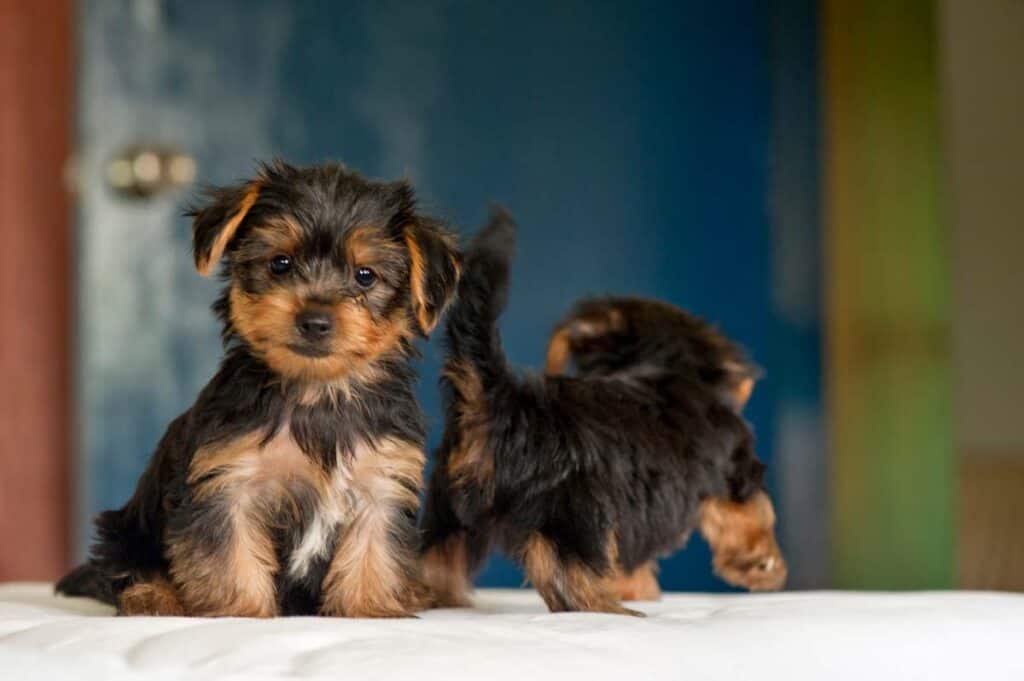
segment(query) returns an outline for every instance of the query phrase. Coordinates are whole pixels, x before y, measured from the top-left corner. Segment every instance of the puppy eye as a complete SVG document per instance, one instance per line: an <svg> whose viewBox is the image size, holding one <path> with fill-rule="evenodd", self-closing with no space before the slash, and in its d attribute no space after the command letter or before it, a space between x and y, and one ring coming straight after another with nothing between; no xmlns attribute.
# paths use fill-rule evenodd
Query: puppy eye
<svg viewBox="0 0 1024 681"><path fill-rule="evenodd" d="M377 276L375 272L371 269L366 267L358 267L355 271L355 278L357 283L362 287L367 288L371 286L376 282Z"/></svg>
<svg viewBox="0 0 1024 681"><path fill-rule="evenodd" d="M292 267L292 261L290 257L286 255L275 255L269 262L269 268L272 273L276 275L282 275L290 271Z"/></svg>

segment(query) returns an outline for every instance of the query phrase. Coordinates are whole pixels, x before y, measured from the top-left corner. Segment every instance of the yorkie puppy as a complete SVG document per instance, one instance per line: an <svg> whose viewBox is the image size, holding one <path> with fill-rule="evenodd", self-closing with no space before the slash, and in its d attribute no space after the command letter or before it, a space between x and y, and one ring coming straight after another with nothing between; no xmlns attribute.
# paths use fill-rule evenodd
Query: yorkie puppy
<svg viewBox="0 0 1024 681"><path fill-rule="evenodd" d="M714 548L717 572L727 581L761 589L780 588L787 573L773 533L774 514L763 484L764 467L754 454L752 434L735 407L695 372L692 318L667 305L647 311L658 332L639 326L635 329L637 369L622 376L519 375L508 366L495 325L505 301L515 230L509 216L499 212L467 251L457 297L447 321L448 358L443 380L447 412L445 431L430 481L423 523L425 545L422 574L435 606L467 605L473 576L493 544L521 562L527 576L552 611L577 610L638 614L623 607L617 581L680 547L692 529L699 526ZM623 311L622 323L626 329L634 320Z"/></svg>
<svg viewBox="0 0 1024 681"><path fill-rule="evenodd" d="M219 369L191 408L172 422L125 507L100 514L90 560L62 579L56 589L64 594L91 596L115 605L122 614L261 617L302 614L360 617L407 617L419 607L417 514L422 477L425 426L414 392L414 339L430 333L456 287L461 262L452 236L438 222L419 213L409 184L372 182L336 163L301 169L278 162L265 166L254 180L209 192L207 204L192 212L194 259L199 273L208 274L223 260L227 285L213 308L222 322L226 353Z"/></svg>
<svg viewBox="0 0 1024 681"><path fill-rule="evenodd" d="M741 412L762 370L751 362L742 348L726 337L712 325L670 304L650 299L617 297L580 300L556 327L549 341L545 371L550 375L565 374L571 367L575 376L587 378L610 377L626 380L647 373L665 370L667 357L680 369L688 366L692 376L717 394L722 401ZM619 566L612 587L622 601L657 600L662 594L656 577L657 566L653 560L628 573ZM768 571L726 572L725 554L721 551L715 555L715 569L737 584L754 589L765 588L784 577L785 564L780 560ZM665 324L666 318L674 320L674 324Z"/></svg>

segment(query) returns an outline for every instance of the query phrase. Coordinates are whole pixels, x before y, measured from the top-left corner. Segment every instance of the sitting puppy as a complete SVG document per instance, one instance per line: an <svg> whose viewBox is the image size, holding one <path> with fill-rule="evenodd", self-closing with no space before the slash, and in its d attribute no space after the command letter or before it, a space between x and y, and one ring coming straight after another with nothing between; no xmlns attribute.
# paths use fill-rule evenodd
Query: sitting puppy
<svg viewBox="0 0 1024 681"><path fill-rule="evenodd" d="M744 350L704 321L664 302L649 299L608 297L580 301L555 328L548 345L546 371L550 375L564 374L572 364L578 377L614 377L625 380L641 374L664 369L665 348L673 348L679 353L675 358L677 366L688 366L693 376L739 412L748 400L761 370L748 360ZM629 573L620 569L613 587L621 600L657 600L661 593L656 577L657 565L652 561ZM715 569L740 585L753 589L764 588L774 583L785 568L780 560L770 571L724 572L728 566L715 564ZM665 318L675 319L675 325L665 325ZM674 338L663 338L668 333L676 334Z"/></svg>
<svg viewBox="0 0 1024 681"><path fill-rule="evenodd" d="M772 530L774 515L762 485L764 467L753 454L751 431L730 405L693 374L688 318L667 305L658 315L664 331L648 335L645 353L655 361L626 380L612 376L582 377L517 375L508 365L494 324L504 305L515 229L508 216L498 213L469 249L456 300L447 323L449 353L443 382L447 411L446 427L429 486L423 524L425 547L422 574L436 606L467 605L472 577L494 543L519 561L551 611L580 610L638 614L622 606L615 580L678 548L698 524L716 548L721 576L761 588L780 588L786 573Z"/></svg>
<svg viewBox="0 0 1024 681"><path fill-rule="evenodd" d="M192 213L195 266L208 275L222 259L228 283L214 309L222 322L226 354L217 373L186 412L172 422L126 506L98 516L98 537L89 561L66 576L56 587L61 594L90 596L117 605L120 614L263 617L296 614L366 617L408 617L419 605L416 517L423 464L424 422L414 395L414 338L431 332L456 285L460 261L451 235L436 222L419 214L408 184L371 182L336 164L300 169L279 162L263 167L256 180L209 192L209 203Z"/></svg>

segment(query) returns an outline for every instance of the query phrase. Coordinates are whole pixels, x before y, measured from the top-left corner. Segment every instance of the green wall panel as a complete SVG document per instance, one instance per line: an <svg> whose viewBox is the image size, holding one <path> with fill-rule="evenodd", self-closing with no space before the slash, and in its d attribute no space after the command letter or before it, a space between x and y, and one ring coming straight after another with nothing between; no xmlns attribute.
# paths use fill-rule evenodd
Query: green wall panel
<svg viewBox="0 0 1024 681"><path fill-rule="evenodd" d="M950 302L939 109L935 7L932 2L825 1L822 19L825 61L827 351L829 419L832 442L832 566L834 583L841 588L947 588L954 584L954 488L956 467L951 407Z"/></svg>

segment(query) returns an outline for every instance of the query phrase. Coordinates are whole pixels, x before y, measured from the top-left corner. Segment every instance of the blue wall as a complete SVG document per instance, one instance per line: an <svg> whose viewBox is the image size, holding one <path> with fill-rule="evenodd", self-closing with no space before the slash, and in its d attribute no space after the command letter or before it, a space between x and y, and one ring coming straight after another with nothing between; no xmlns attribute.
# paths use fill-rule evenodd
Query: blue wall
<svg viewBox="0 0 1024 681"><path fill-rule="evenodd" d="M111 86L127 96L154 97L203 118L231 115L238 123L182 142L199 144L201 180L224 181L248 174L252 157L274 153L301 164L335 157L372 176L413 178L425 203L468 234L476 229L492 199L507 204L521 223L521 243L510 305L501 324L509 354L519 365L540 366L549 329L575 299L591 293L633 293L666 298L717 322L769 369L747 412L758 433L761 457L772 465L779 391L770 353L789 345L790 322L780 318L773 296L773 234L770 203L773 144L773 74L770 9L760 2L588 2L286 3L233 1L212 16L203 2L170 4L152 41L182 42L213 60L209 70L193 66L161 86L122 77ZM217 354L211 320L203 331L178 336L176 361L188 377L175 396L158 403L138 395L128 403L100 387L87 393L110 404L107 414L85 410L92 423L116 409L122 421L138 417L150 425L116 441L87 437L85 507L90 511L123 502L163 423L202 385ZM707 548L696 539L688 550L662 564L662 583L668 589L722 589L710 574ZM198 88L192 78L219 79L230 94L253 82L252 120L218 111L216 88ZM438 438L437 341L427 351L420 394ZM117 39L84 12L85 71L117 56L88 46ZM522 577L507 561L494 559L480 579L484 584L518 586ZM85 217L86 240L102 238L89 222L103 218L99 210ZM169 216L169 226L186 244L187 223ZM168 48L160 73L175 73L174 52ZM796 371L817 380L817 357ZM160 132L166 137L181 133L170 123ZM244 151L246 136L255 136L251 152ZM108 469L124 472L111 484ZM88 361L84 383L91 384Z"/></svg>

